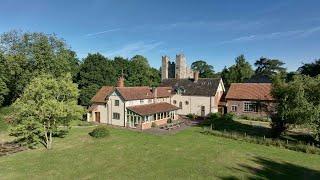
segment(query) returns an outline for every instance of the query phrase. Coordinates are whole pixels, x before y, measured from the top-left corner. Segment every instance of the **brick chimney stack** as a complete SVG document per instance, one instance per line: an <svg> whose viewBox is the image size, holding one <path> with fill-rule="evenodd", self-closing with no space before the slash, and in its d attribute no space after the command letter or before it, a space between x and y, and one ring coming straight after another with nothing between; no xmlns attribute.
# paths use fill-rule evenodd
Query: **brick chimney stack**
<svg viewBox="0 0 320 180"><path fill-rule="evenodd" d="M158 102L157 101L158 94L157 93L157 89L158 88L154 87L153 86L152 91L154 98L154 103Z"/></svg>
<svg viewBox="0 0 320 180"><path fill-rule="evenodd" d="M199 78L199 71L194 71L194 82L197 82Z"/></svg>
<svg viewBox="0 0 320 180"><path fill-rule="evenodd" d="M118 78L117 87L125 87L124 81L125 81L124 75L123 74L123 70L122 73L120 77Z"/></svg>

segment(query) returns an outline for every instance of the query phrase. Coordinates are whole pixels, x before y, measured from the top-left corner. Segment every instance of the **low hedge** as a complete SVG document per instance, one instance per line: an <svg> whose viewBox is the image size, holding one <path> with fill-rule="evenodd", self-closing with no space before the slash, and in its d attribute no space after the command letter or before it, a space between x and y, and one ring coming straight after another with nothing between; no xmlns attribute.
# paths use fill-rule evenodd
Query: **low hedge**
<svg viewBox="0 0 320 180"><path fill-rule="evenodd" d="M109 129L108 131L107 127L103 126L99 126L101 127L98 127L94 129L88 134L92 137L97 138L103 138L107 136L109 136Z"/></svg>

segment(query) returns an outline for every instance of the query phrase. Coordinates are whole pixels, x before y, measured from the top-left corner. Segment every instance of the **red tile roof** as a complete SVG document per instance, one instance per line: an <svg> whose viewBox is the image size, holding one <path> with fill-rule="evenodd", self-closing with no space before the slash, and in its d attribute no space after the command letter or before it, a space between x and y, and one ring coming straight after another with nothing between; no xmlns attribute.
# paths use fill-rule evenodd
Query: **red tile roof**
<svg viewBox="0 0 320 180"><path fill-rule="evenodd" d="M103 86L96 94L91 100L91 102L98 103L102 103L106 102L106 98L114 91L114 87L110 86Z"/></svg>
<svg viewBox="0 0 320 180"><path fill-rule="evenodd" d="M152 88L146 86L136 87L116 87L116 88L109 86L103 86L90 101L97 103L102 103L106 102L106 98L116 89L119 93L124 99L125 100L133 100L146 99L150 99L154 98L154 93L152 89ZM171 94L171 87L158 87L157 90L157 96L158 98L169 97Z"/></svg>
<svg viewBox="0 0 320 180"><path fill-rule="evenodd" d="M156 113L167 112L179 109L179 108L175 106L168 103L163 103L158 103L142 105L132 106L126 108L142 116L155 114Z"/></svg>
<svg viewBox="0 0 320 180"><path fill-rule="evenodd" d="M141 87L117 87L116 89L125 100L133 100L146 99L150 99L154 98L154 93L151 87L143 86ZM158 87L157 90L157 97L168 97L171 95L171 91L169 91L168 87Z"/></svg>
<svg viewBox="0 0 320 180"><path fill-rule="evenodd" d="M157 97L161 98L163 97L167 97L171 96L172 91L172 87L158 87L156 88L157 90Z"/></svg>
<svg viewBox="0 0 320 180"><path fill-rule="evenodd" d="M272 84L270 83L232 83L227 93L226 97L227 101L228 99L245 100L274 100L274 99L271 94Z"/></svg>

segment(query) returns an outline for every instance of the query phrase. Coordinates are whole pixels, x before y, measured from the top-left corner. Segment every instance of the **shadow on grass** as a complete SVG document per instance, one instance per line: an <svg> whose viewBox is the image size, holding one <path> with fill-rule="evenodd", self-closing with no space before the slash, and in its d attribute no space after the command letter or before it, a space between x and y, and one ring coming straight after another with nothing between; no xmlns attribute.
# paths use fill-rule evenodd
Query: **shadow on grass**
<svg viewBox="0 0 320 180"><path fill-rule="evenodd" d="M213 129L218 131L237 132L235 133L246 134L251 136L255 136L264 137L262 136L269 137L270 135L270 128L268 128L261 126L257 126L246 124L244 124L240 122L232 120L215 120L213 124ZM208 126L208 125L204 120L204 122L199 124L199 126Z"/></svg>
<svg viewBox="0 0 320 180"><path fill-rule="evenodd" d="M235 171L245 172L251 174L246 178L249 179L309 179L315 179L319 180L320 178L320 172L319 170L315 170L298 165L290 163L284 162L276 162L270 159L263 158L259 157L255 157L252 161L256 163L258 165L255 167L250 166L243 164L239 164L240 168L234 168ZM236 176L232 176L228 177L219 177L224 180L227 180L240 179Z"/></svg>

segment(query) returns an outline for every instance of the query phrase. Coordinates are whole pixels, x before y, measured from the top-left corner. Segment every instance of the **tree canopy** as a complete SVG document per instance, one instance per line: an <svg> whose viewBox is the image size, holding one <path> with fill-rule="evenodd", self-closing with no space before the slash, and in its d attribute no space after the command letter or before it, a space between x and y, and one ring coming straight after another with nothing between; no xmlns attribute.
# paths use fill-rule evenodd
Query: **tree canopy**
<svg viewBox="0 0 320 180"><path fill-rule="evenodd" d="M257 68L256 67L255 73L256 75L265 76L271 77L277 74L284 73L285 73L286 70L287 69L282 66L286 63L283 63L282 61L275 59L270 59L263 57L261 57L261 58L254 63L254 64Z"/></svg>
<svg viewBox="0 0 320 180"><path fill-rule="evenodd" d="M315 138L319 141L320 135L320 76L313 78L308 76L302 75L295 75L292 81L287 83L282 80L278 78L273 85L273 89L272 93L275 98L277 102L276 115L272 118L273 124L274 129L280 133L286 129L288 125L293 124L307 124L311 126L313 130Z"/></svg>
<svg viewBox="0 0 320 180"><path fill-rule="evenodd" d="M307 75L313 77L314 77L320 74L320 59L316 60L314 61L316 62L308 63L307 63L302 66L298 68L298 72L300 72L302 74Z"/></svg>
<svg viewBox="0 0 320 180"><path fill-rule="evenodd" d="M74 52L70 50L63 40L58 38L54 35L41 33L34 33L14 31L9 31L11 32L3 33L0 37L0 51L2 55L0 63L1 63L2 80L6 85L10 92L5 97L6 104L9 104L21 95L25 86L29 83L31 79L43 73L49 73L56 77L63 75L66 73L70 73L74 76L78 71L78 61Z"/></svg>
<svg viewBox="0 0 320 180"><path fill-rule="evenodd" d="M235 62L236 63L228 68L226 67L222 70L221 75L222 78L224 82L227 87L232 83L241 83L245 81L247 79L251 78L254 73L254 72L252 69L252 67L249 62L247 62L244 56L245 55L241 55L237 57L236 56Z"/></svg>
<svg viewBox="0 0 320 180"><path fill-rule="evenodd" d="M90 99L94 96L98 89L104 86L115 86L118 78L121 76L122 72L125 77L125 86L157 86L160 82L160 71L154 68L150 67L147 59L141 55L137 55L133 57L129 60L121 57L115 57L112 61L102 55L98 53L95 54L90 54L85 58L80 66L80 70L76 81L79 85L80 91L80 95L79 102L81 105L88 106L90 105Z"/></svg>
<svg viewBox="0 0 320 180"><path fill-rule="evenodd" d="M11 131L12 135L17 137L19 142L33 147L39 143L44 144L47 149L52 148L53 136L57 135L60 125L67 126L71 120L81 119L84 112L82 107L77 105L77 102L79 94L77 87L77 85L72 82L71 74L66 74L65 76L56 78L52 75L44 74L33 79L25 89L21 97L17 99L13 106L15 110L13 117L13 127Z"/></svg>
<svg viewBox="0 0 320 180"><path fill-rule="evenodd" d="M207 62L202 60L198 60L198 61L193 62L191 66L191 69L195 71L198 71L199 73L199 77L202 78L211 78L215 77L214 69L212 65L207 64Z"/></svg>

